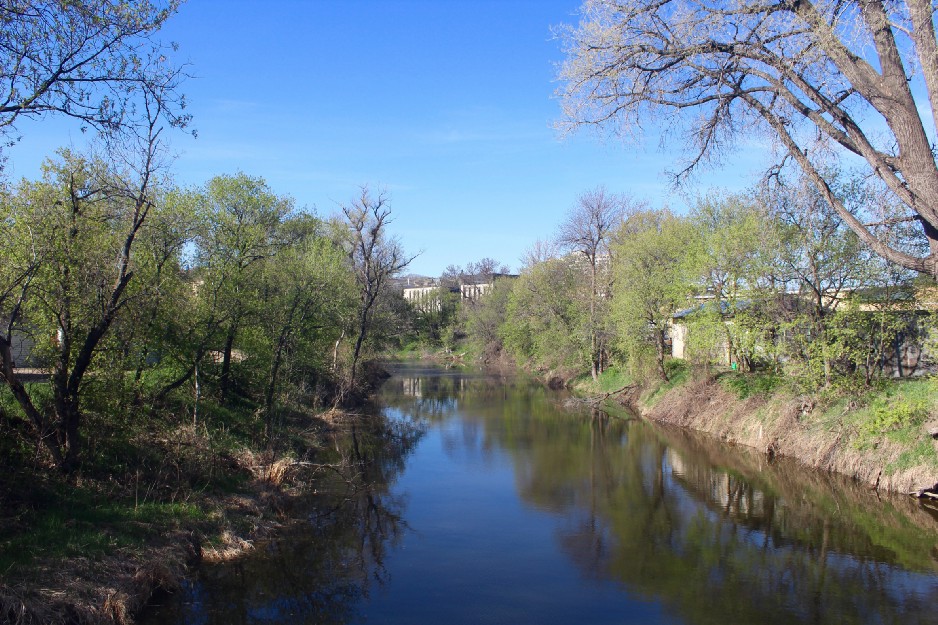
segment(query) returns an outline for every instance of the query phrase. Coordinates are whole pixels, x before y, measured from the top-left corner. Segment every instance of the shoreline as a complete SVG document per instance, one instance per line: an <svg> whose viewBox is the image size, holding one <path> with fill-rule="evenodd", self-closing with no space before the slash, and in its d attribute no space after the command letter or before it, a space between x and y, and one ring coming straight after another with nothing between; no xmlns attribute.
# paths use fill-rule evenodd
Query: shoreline
<svg viewBox="0 0 938 625"><path fill-rule="evenodd" d="M327 461L315 461L318 454L342 428L353 420L364 422L369 417L343 411L331 410L309 418L317 424L314 431L308 427L294 433L304 442L305 450L300 455L313 461L297 458L295 447L278 454L245 449L219 469L231 476L248 476L236 489L220 492L195 494L186 504L200 513L193 518L155 520L145 544L115 548L112 553L61 558L45 557L24 566L11 577L9 570L0 575L0 625L128 625L137 621L157 597L178 591L182 585L200 566L235 559L253 550L256 542L269 538L292 519L291 511L302 498L317 491L329 474L324 468L334 468Z"/></svg>
<svg viewBox="0 0 938 625"><path fill-rule="evenodd" d="M921 436L913 443L893 440L885 434L878 437L863 437L853 417L858 410L848 402L840 414L838 406L819 406L817 400L808 396L783 393L756 395L741 399L712 378L689 380L651 399L649 390L636 387L614 401L631 409L643 418L653 422L677 426L706 434L731 445L743 445L757 450L771 460L776 457L789 458L818 471L844 475L873 490L917 495L938 490L938 440L929 436L927 425L921 427ZM931 448L930 458L917 462L909 458L910 450L929 444Z"/></svg>

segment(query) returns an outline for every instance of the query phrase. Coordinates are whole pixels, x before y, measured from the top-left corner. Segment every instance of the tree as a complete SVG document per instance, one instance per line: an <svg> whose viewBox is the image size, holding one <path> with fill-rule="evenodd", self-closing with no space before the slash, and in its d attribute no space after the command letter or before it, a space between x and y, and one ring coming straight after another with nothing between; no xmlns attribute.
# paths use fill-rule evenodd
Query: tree
<svg viewBox="0 0 938 625"><path fill-rule="evenodd" d="M692 272L688 262L687 248L693 241L694 233L689 223L666 210L636 212L627 218L617 234L615 249L615 279L612 303L612 311L620 341L633 366L641 366L648 347L653 349L657 374L663 381L668 379L665 365L667 332L672 315L687 302L687 296L693 291Z"/></svg>
<svg viewBox="0 0 938 625"><path fill-rule="evenodd" d="M589 310L586 328L590 347L591 375L595 381L603 370L606 357L606 336L602 329L606 315L604 310L600 310L610 295L608 279L600 283L600 277L610 278L609 238L624 216L628 202L626 198L609 193L602 186L581 194L561 225L557 238L558 246L582 258L586 262L589 279L589 287L586 295Z"/></svg>
<svg viewBox="0 0 938 625"><path fill-rule="evenodd" d="M745 371L752 368L755 349L755 340L758 333L761 284L764 275L772 268L766 266L765 248L772 248L766 243L772 239L772 222L751 202L740 196L724 196L712 195L698 200L691 213L690 219L696 234L697 244L688 252L695 257L691 261L702 279L702 285L707 296L712 298L700 313L695 315L696 326L707 325L725 346L725 354L731 362L736 361ZM704 327L697 327L693 334L706 334ZM733 316L733 323L726 323L726 315Z"/></svg>
<svg viewBox="0 0 938 625"><path fill-rule="evenodd" d="M500 280L495 282L490 292L486 296L474 301L468 302L460 310L460 315L469 344L479 360L485 363L489 363L498 360L504 346L500 332L502 326L507 318L508 303L515 284L514 280Z"/></svg>
<svg viewBox="0 0 938 625"><path fill-rule="evenodd" d="M470 262L463 267L451 264L445 269L440 278L441 285L448 287L475 283L480 280L489 281L494 274L509 274L509 267L489 257L484 257L478 261Z"/></svg>
<svg viewBox="0 0 938 625"><path fill-rule="evenodd" d="M692 150L682 175L730 146L739 135L748 136L756 126L769 131L816 186L824 200L859 238L882 257L909 269L938 278L938 172L931 140L938 125L938 45L933 4L925 0L837 2L826 0L699 3L688 0L585 0L580 23L561 30L567 57L560 71L565 127L595 126L620 131L635 130L661 113ZM823 165L828 151L852 157L881 182L903 208L902 214L882 221L850 210L826 176ZM882 228L912 220L918 223L920 236L930 245L920 255L892 246Z"/></svg>
<svg viewBox="0 0 938 625"><path fill-rule="evenodd" d="M588 366L590 358L589 346L582 331L587 316L581 299L577 297L577 288L582 279L582 273L565 259L552 259L529 268L511 283L511 291L507 299L505 321L498 330L505 346L516 360L542 372L555 371L562 377L573 372L578 373Z"/></svg>
<svg viewBox="0 0 938 625"><path fill-rule="evenodd" d="M405 254L399 241L388 234L387 229L392 220L389 196L383 190L374 198L367 186L362 186L358 198L341 208L348 228L349 242L349 254L359 291L358 306L354 331L355 336L349 380L350 389L356 382L357 369L363 345L371 330L376 304L389 286L391 278L408 266L414 257Z"/></svg>
<svg viewBox="0 0 938 625"><path fill-rule="evenodd" d="M764 190L762 201L779 224L780 248L779 261L786 283L798 291L806 303L805 308L795 309L796 318L787 321L801 327L793 333L797 343L799 360L809 364L813 361L821 367L825 385L831 383L833 358L831 339L828 335L829 317L846 294L868 284L872 267L869 250L862 245L857 237L825 202L821 193L808 176L803 176L793 184L775 184ZM847 203L861 203L864 197L855 183L841 183L838 174L830 173L827 177L832 188L838 188L838 194Z"/></svg>
<svg viewBox="0 0 938 625"><path fill-rule="evenodd" d="M75 2L56 0L10 0L0 5L0 82L3 86L0 96L0 131L10 139L19 118L36 118L51 114L66 115L99 130L112 132L146 120L141 102L142 95L156 102L172 126L185 127L190 116L182 114L186 100L177 90L184 76L181 68L169 63L169 51L154 38L155 34L178 8L181 0L156 1L86 0Z"/></svg>
<svg viewBox="0 0 938 625"><path fill-rule="evenodd" d="M201 210L206 219L196 239L198 265L203 271L205 293L211 296L213 307L224 320L224 341L222 347L222 366L220 374L220 390L222 401L226 400L231 390L232 355L238 332L245 318L255 313L259 299L258 294L264 261L274 256L286 244L281 229L282 224L293 211L293 199L276 195L262 178L250 177L242 172L232 176L216 176L209 181L202 197L203 206Z"/></svg>
<svg viewBox="0 0 938 625"><path fill-rule="evenodd" d="M42 182L21 184L5 219L14 242L28 251L13 254L15 262L3 269L4 300L0 314L7 324L0 342L0 374L29 422L38 441L45 445L57 466L68 473L78 467L82 450L82 392L87 374L118 317L135 299L130 285L136 273L137 251L145 224L155 202L162 147L156 113L145 137L138 137L137 162L123 161L121 152L110 152L107 159L90 159L65 151L59 161L47 164ZM15 367L10 349L14 332L23 330L29 324L52 340L47 354L51 362L51 407L27 389Z"/></svg>
<svg viewBox="0 0 938 625"><path fill-rule="evenodd" d="M293 371L295 387L313 385L318 374L327 369L326 356L329 346L337 337L345 311L354 307L354 284L343 249L325 235L321 221L309 215L301 214L286 221L283 226L289 233L290 244L284 247L268 262L264 263L262 280L264 285L261 303L265 313L258 318L264 340L263 359L267 365L264 387L263 410L266 434L269 440L275 430L275 402L285 379Z"/></svg>
<svg viewBox="0 0 938 625"><path fill-rule="evenodd" d="M544 240L538 239L525 250L520 258L522 270L531 268L540 263L556 258L559 254L559 250L556 241L551 239Z"/></svg>

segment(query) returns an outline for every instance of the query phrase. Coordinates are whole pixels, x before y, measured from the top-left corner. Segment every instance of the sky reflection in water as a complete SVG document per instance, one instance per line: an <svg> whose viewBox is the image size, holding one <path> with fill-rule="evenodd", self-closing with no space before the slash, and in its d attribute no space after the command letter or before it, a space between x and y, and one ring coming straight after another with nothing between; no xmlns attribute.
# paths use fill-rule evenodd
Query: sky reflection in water
<svg viewBox="0 0 938 625"><path fill-rule="evenodd" d="M383 410L392 423L420 425L417 430L357 432L360 447L377 468L368 470L367 485L332 512L349 494L342 486L314 498L304 519L290 525L281 537L235 565L206 568L185 594L151 617L153 623L686 623L934 623L938 580L938 523L915 502L899 497L882 500L849 482L778 462L769 465L762 455L719 445L682 431L565 409L563 395L524 382L410 366L401 368L382 391Z"/></svg>

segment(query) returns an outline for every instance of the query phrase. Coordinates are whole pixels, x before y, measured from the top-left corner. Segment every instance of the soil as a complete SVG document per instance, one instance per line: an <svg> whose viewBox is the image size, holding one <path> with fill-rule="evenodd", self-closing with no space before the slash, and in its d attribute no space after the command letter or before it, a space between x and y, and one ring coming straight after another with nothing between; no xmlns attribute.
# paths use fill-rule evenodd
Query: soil
<svg viewBox="0 0 938 625"><path fill-rule="evenodd" d="M856 441L856 431L843 420L820 419L820 411L812 398L805 396L779 398L756 396L741 400L714 379L700 378L670 390L649 407L637 391L619 399L650 421L671 424L710 434L728 443L744 445L757 449L769 457L782 456L794 459L810 467L823 471L840 473L874 489L910 494L938 487L938 476L934 462L893 469L907 447L884 438L871 447L859 448ZM933 445L938 456L938 441L932 441Z"/></svg>

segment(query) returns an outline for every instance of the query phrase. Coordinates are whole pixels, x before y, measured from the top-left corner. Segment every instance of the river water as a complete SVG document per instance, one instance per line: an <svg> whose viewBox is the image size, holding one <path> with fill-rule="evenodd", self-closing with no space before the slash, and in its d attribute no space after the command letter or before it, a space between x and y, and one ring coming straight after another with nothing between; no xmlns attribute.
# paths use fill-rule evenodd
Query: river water
<svg viewBox="0 0 938 625"><path fill-rule="evenodd" d="M404 364L382 389L380 407L388 421L371 429L355 426L337 438L331 464L355 467L323 481L277 537L236 562L204 567L186 588L147 616L146 623L240 624L299 623L567 624L572 623L938 623L938 515L910 498L880 496L852 483L690 434L633 419L569 407L566 395L523 381Z"/></svg>

